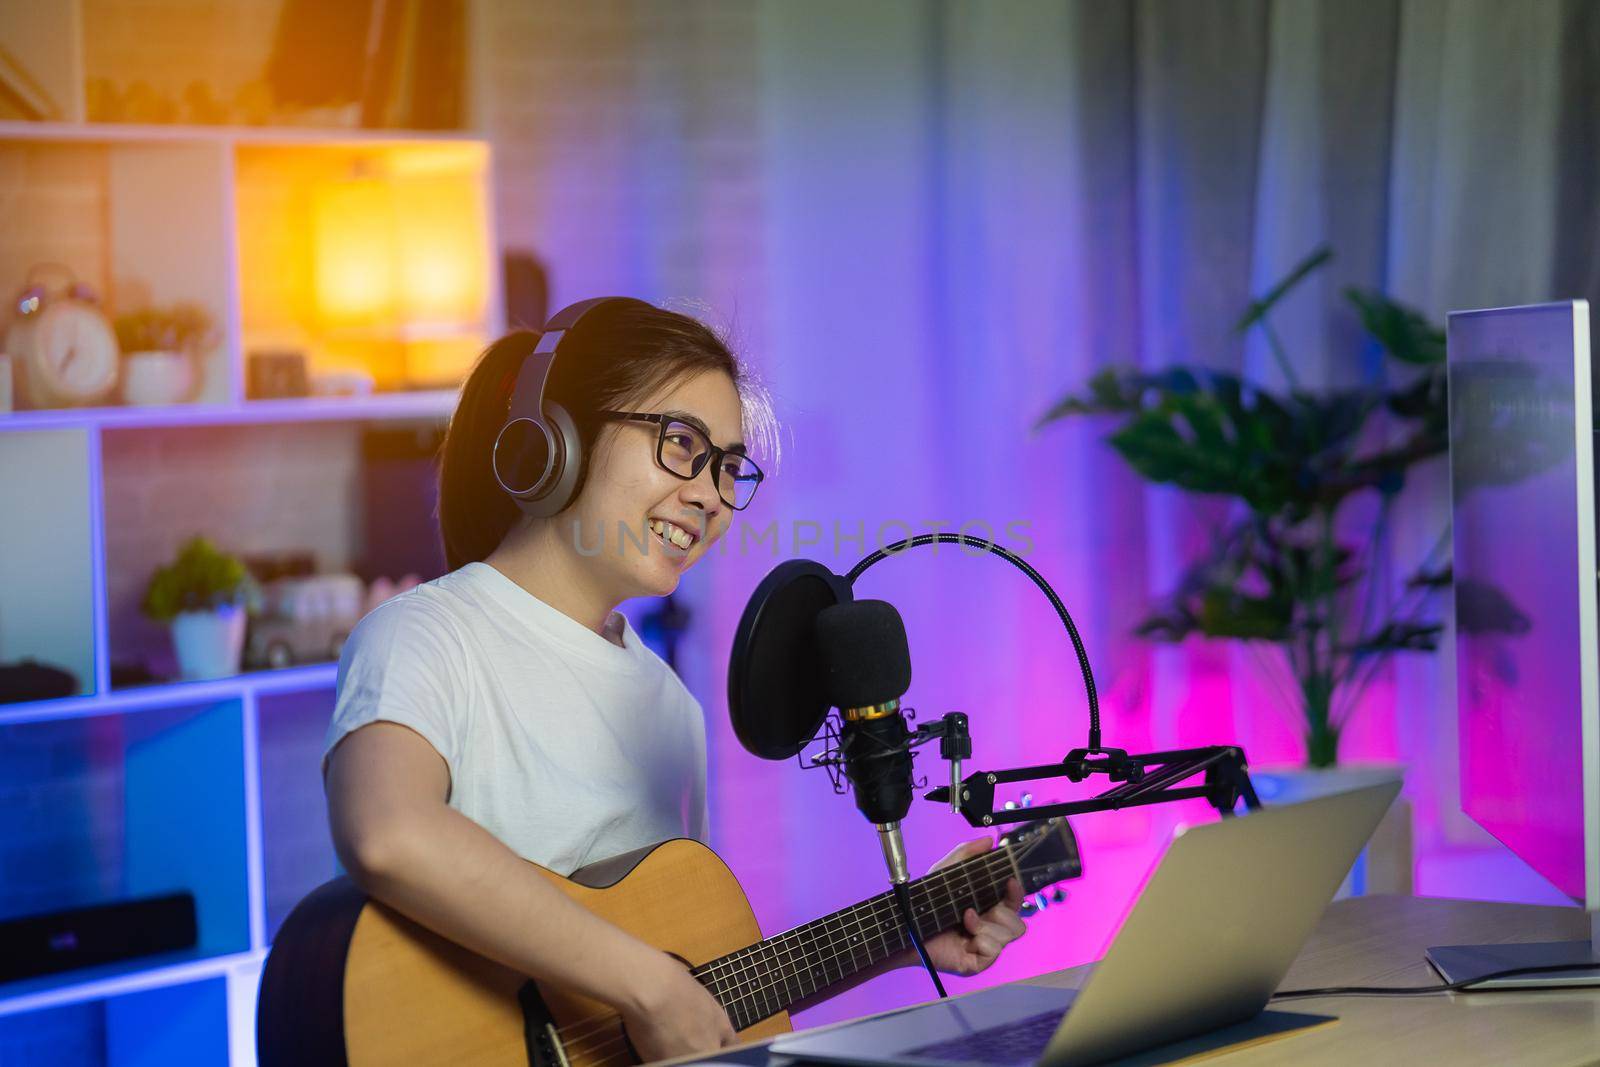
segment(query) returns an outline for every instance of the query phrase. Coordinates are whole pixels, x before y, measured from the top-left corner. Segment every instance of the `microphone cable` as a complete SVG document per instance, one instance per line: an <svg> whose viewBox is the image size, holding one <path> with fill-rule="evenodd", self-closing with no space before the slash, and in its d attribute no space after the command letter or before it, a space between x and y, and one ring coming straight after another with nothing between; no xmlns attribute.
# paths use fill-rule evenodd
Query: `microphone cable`
<svg viewBox="0 0 1600 1067"><path fill-rule="evenodd" d="M940 999L947 999L947 994L938 975L928 955L914 919L908 882L897 882L892 884L892 892L897 902L909 936L927 973L931 979Z"/></svg>
<svg viewBox="0 0 1600 1067"><path fill-rule="evenodd" d="M1040 573L1020 557L989 540L963 534L942 532L918 535L880 547L857 563L844 578L852 585L862 573L875 564L908 548L939 543L951 543L982 548L1017 567L1045 594L1068 633L1079 663L1087 696L1090 721L1087 747L1089 752L1099 752L1101 747L1101 733L1097 692L1087 654L1077 629L1063 602Z"/></svg>

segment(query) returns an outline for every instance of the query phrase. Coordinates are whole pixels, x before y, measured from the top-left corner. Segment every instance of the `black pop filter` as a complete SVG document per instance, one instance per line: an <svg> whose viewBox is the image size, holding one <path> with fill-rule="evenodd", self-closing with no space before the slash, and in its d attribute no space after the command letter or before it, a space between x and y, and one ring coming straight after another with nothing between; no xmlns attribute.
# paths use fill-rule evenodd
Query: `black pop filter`
<svg viewBox="0 0 1600 1067"><path fill-rule="evenodd" d="M830 706L844 709L884 704L900 698L908 691L911 680L910 655L902 617L890 603L880 600L862 600L833 605L822 610L816 618L817 637L823 672L823 690Z"/></svg>
<svg viewBox="0 0 1600 1067"><path fill-rule="evenodd" d="M831 708L816 640L816 619L825 608L853 600L850 583L815 561L796 559L779 564L759 584L747 604L734 637L728 677L730 718L738 741L752 754L772 760L792 758L813 739Z"/></svg>

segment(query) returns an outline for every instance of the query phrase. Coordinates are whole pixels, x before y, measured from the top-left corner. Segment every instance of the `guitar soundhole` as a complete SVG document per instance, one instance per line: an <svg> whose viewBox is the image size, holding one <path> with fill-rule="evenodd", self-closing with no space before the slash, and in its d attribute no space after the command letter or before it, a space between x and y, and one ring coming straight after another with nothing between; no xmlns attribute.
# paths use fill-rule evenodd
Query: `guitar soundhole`
<svg viewBox="0 0 1600 1067"><path fill-rule="evenodd" d="M523 1013L525 1044L529 1064L533 1067L617 1067L622 1063L640 1064L642 1060L632 1043L620 1018L616 1018L609 1024L601 1023L594 1027L586 1027L580 1023L569 1024L565 1029L576 1033L558 1049L555 1044L562 1029L542 997L536 983L530 980L519 989L518 1000Z"/></svg>
<svg viewBox="0 0 1600 1067"><path fill-rule="evenodd" d="M618 1022L619 1028L621 1035L627 1054L629 1063L634 1064L642 1064L642 1058L633 1044L630 1037L627 1033L625 1023Z"/></svg>
<svg viewBox="0 0 1600 1067"><path fill-rule="evenodd" d="M554 1023L553 1017L543 1000L536 983L530 980L524 983L518 993L518 1000L523 1012L525 1045L529 1063L534 1067L561 1067L561 1057L552 1043L549 1029Z"/></svg>

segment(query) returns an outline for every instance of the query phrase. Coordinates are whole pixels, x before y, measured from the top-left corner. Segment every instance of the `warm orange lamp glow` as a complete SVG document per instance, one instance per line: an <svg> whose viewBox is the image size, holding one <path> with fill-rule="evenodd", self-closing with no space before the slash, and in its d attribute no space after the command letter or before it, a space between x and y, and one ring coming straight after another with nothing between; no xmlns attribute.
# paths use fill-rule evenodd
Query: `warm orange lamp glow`
<svg viewBox="0 0 1600 1067"><path fill-rule="evenodd" d="M481 329L486 311L488 284L484 208L472 176L426 175L393 178L356 178L319 187L314 198L315 291L320 319L330 328L367 330L401 339L425 339Z"/></svg>
<svg viewBox="0 0 1600 1067"><path fill-rule="evenodd" d="M483 238L485 230L484 205L471 179L453 176L408 179L396 185L394 201L398 226L398 305L414 332L445 333L464 324L479 325L484 321L489 280Z"/></svg>
<svg viewBox="0 0 1600 1067"><path fill-rule="evenodd" d="M389 182L375 178L357 178L318 186L313 194L313 250L315 269L315 296L320 320L333 329L378 329L398 325L396 270L398 249L393 191Z"/></svg>

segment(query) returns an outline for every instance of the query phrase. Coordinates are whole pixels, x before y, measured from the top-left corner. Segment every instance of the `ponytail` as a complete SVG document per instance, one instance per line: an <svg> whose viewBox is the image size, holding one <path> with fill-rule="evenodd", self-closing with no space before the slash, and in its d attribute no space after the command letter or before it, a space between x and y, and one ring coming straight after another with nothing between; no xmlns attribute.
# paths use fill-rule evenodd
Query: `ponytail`
<svg viewBox="0 0 1600 1067"><path fill-rule="evenodd" d="M440 462L438 516L448 569L452 570L489 556L519 519L520 509L498 484L491 461L495 440L507 417L512 386L525 357L535 349L540 334L518 330L497 340L483 353L466 380L444 438Z"/></svg>

